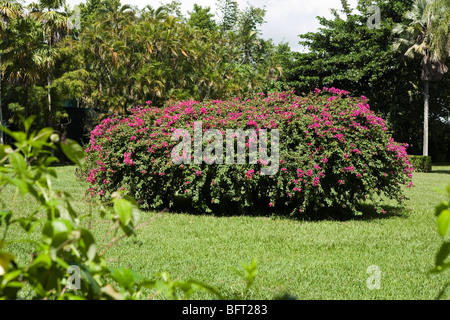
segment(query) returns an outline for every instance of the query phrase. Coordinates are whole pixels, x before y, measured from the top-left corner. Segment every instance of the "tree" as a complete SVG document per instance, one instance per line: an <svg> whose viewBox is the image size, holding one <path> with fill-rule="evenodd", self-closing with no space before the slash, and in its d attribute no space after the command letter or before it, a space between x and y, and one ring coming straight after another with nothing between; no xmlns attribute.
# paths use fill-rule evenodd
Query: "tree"
<svg viewBox="0 0 450 320"><path fill-rule="evenodd" d="M431 32L433 35L433 40L431 43L431 49L436 52L437 55L444 58L448 56L450 52L450 0L435 0L430 3L426 8L427 12L438 12L439 19L433 20L431 26Z"/></svg>
<svg viewBox="0 0 450 320"><path fill-rule="evenodd" d="M238 18L238 29L237 31L240 37L240 42L242 45L245 58L245 63L252 63L256 62L252 59L252 52L255 46L259 46L260 44L258 38L260 31L258 28L265 22L264 17L267 11L263 8L258 8L250 5L243 11L239 13Z"/></svg>
<svg viewBox="0 0 450 320"><path fill-rule="evenodd" d="M235 26L238 19L238 14L239 10L237 1L233 0L217 0L217 6L219 10L220 20L219 26L221 33L225 33L234 29Z"/></svg>
<svg viewBox="0 0 450 320"><path fill-rule="evenodd" d="M58 51L55 47L65 36L69 32L67 15L65 13L56 11L63 5L64 0L41 0L38 6L33 6L30 15L38 20L42 24L45 35L46 48L40 52L41 58L40 62L47 75L47 91L48 113L48 125L53 128L53 114L51 90L53 79L53 69L58 58Z"/></svg>
<svg viewBox="0 0 450 320"><path fill-rule="evenodd" d="M11 20L16 18L22 14L22 7L19 3L12 1L8 1L2 0L0 3L0 38L1 42L5 41L7 29L10 27ZM2 84L3 76L2 63L1 58L2 51L0 48L0 125L3 125L2 95ZM4 143L3 132L2 130L0 133L0 145Z"/></svg>
<svg viewBox="0 0 450 320"><path fill-rule="evenodd" d="M405 56L412 58L419 56L421 59L421 79L424 84L424 113L423 146L423 155L428 157L429 145L429 99L430 81L439 80L448 70L444 60L450 53L448 44L448 39L450 35L448 27L448 11L450 10L449 1L420 0L416 0L411 9L404 15L410 22L405 25L400 24L396 26L394 32L399 35L396 44L396 48L403 49ZM448 6L446 7L436 7L437 2ZM446 21L446 29L441 27ZM447 14L447 21L445 19L443 14ZM440 34L436 34L437 30L439 30ZM447 40L442 42L443 38Z"/></svg>
<svg viewBox="0 0 450 320"><path fill-rule="evenodd" d="M4 72L5 78L15 86L20 86L23 90L23 97L21 102L24 108L26 118L29 114L29 91L32 86L38 82L42 75L42 64L43 56L40 54L45 51L46 45L45 40L42 35L43 35L42 25L35 19L27 15L18 19L12 20L10 26L7 30L5 38L8 41L3 41L2 47L4 66Z"/></svg>
<svg viewBox="0 0 450 320"><path fill-rule="evenodd" d="M197 4L194 4L194 7L192 12L188 12L189 14L188 24L192 26L197 27L203 30L207 30L211 31L216 29L216 24L213 19L212 19L214 15L210 12L210 7L203 8Z"/></svg>
<svg viewBox="0 0 450 320"><path fill-rule="evenodd" d="M144 103L150 100L156 105L163 105L169 100L193 100L223 99L234 96L245 95L252 91L264 89L266 79L275 80L280 72L276 59L272 59L275 49L270 41L263 41L257 33L265 11L252 7L242 13L237 10L234 29L222 33L214 23L213 15L209 13L209 9L196 6L188 19L179 16L179 3L175 2L156 8L149 6L138 12L122 5L116 0L103 0L104 7L95 9L96 21L84 18L83 28L78 37L65 40L59 51L64 53L64 65L69 67L55 82L54 86L60 94L80 99L81 105L120 112L126 112L127 107Z"/></svg>
<svg viewBox="0 0 450 320"><path fill-rule="evenodd" d="M420 61L406 59L395 50L392 45L396 37L392 28L399 23L408 23L404 15L412 6L412 0L380 1L359 0L357 8L359 12L355 12L343 2L343 10L333 10L334 16L330 19L319 17L320 27L318 31L300 35L301 43L307 52L292 53L292 60L284 70L285 81L279 85L294 87L297 93L307 92L324 86L342 88L354 95L363 95L369 98L371 108L388 120L395 139L409 144L408 152L412 154L422 153L422 132L416 128L422 126L423 104L420 87ZM432 99L432 106L433 117L429 120L434 122L431 131L442 132L450 139L449 126L440 120L448 117L449 87L444 83L433 91L438 93ZM368 9L373 3L381 9L381 21L377 28L368 28L367 23L372 14ZM436 147L430 151L437 155L444 154ZM442 137L432 142L437 146Z"/></svg>

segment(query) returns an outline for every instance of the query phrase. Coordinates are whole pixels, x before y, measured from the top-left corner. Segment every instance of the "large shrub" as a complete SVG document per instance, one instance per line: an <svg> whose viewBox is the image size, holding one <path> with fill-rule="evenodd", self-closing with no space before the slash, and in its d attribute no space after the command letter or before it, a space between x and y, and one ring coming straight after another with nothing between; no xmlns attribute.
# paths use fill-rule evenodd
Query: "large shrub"
<svg viewBox="0 0 450 320"><path fill-rule="evenodd" d="M376 116L369 106L365 97L350 97L344 90L323 88L305 96L296 96L291 92L273 93L266 96L262 93L244 101L237 98L227 101L212 101L204 102L186 101L171 104L163 108L151 107L139 107L131 109L129 116L105 118L92 132L90 143L87 150L89 161L95 166L87 179L92 185L88 192L93 196L97 195L107 198L115 191L124 190L140 201L144 208L172 207L179 205L183 210L191 209L203 212L216 212L220 209L241 210L250 207L288 210L293 213L312 212L322 212L324 208L355 211L359 201L383 195L402 201L402 186L411 187L412 168L405 147L392 139L384 120ZM226 153L220 154L223 164L196 163L194 155L194 122L201 122L203 133L208 129L215 129L224 134L231 129L267 129L267 137L258 136L259 141L268 141L268 155L275 150L271 145L275 130L279 130L279 163L267 163L259 157L257 163L250 163L250 158L255 152L247 154L246 163L226 164ZM177 129L185 129L184 135L192 142L192 149L183 159L191 159L191 163L176 164L171 157L173 148L180 145L181 138L173 141L172 137ZM272 175L262 174L270 164L276 169ZM249 150L254 140L245 140ZM223 144L226 151L226 139L224 135ZM204 148L209 144L205 141Z"/></svg>

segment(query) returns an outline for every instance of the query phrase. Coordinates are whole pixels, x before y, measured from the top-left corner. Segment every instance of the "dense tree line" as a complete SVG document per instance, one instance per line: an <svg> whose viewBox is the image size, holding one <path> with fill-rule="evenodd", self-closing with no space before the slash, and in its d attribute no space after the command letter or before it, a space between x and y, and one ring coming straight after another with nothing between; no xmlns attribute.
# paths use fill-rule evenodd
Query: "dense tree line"
<svg viewBox="0 0 450 320"><path fill-rule="evenodd" d="M283 74L277 48L272 41L262 39L259 28L264 21L265 10L250 5L241 10L234 1L226 0L219 2L222 14L221 19L215 19L209 9L196 5L186 18L180 12L180 2L175 2L155 8L148 6L141 10L129 5L122 5L120 0L89 0L80 6L80 25L77 29L73 18L78 12L63 5L65 1L53 0L42 0L37 4L32 4L26 8L13 1L1 1L2 25L1 53L4 61L2 82L4 118L14 122L19 114L26 116L33 114L41 116L41 124L53 126L66 115L60 112L62 104L68 99L76 99L79 106L121 112L125 112L127 107L152 101L153 105L161 105L170 100L193 99L197 100L220 99L262 91L269 83L277 81Z"/></svg>
<svg viewBox="0 0 450 320"><path fill-rule="evenodd" d="M294 87L297 92L306 92L323 86L344 88L354 95L368 96L371 107L389 121L396 140L410 144L408 151L413 154L423 154L424 92L428 88L422 84L424 79L433 80L428 83L430 136L430 153L436 161L450 160L450 75L445 70L448 65L449 45L449 19L450 1L416 0L375 1L359 0L357 8L359 12L350 8L346 0L342 0L342 10L333 10L333 19L318 18L321 26L318 31L300 35L301 43L308 49L306 53L291 53L291 66L284 69L287 81L282 84L286 87ZM374 28L369 28L367 22L373 13L368 9L373 5L379 6L381 15L380 24ZM433 18L433 23L425 21L429 15ZM428 54L431 49L433 54Z"/></svg>
<svg viewBox="0 0 450 320"><path fill-rule="evenodd" d="M58 126L66 116L61 107L70 98L80 107L107 111L126 112L127 107L148 102L161 106L169 101L194 99L199 101L249 95L254 92L267 92L292 88L299 94L326 86L342 88L356 95L367 95L372 108L388 120L396 140L410 144L408 151L413 154L427 153L424 135L430 137L429 150L435 161L450 160L450 76L448 71L450 0L359 0L355 10L342 0L342 9L332 9L333 18L318 17L321 27L318 31L299 35L306 52L292 52L286 43L276 44L262 37L260 29L267 10L250 5L241 9L235 0L218 0L218 14L213 14L210 8L196 5L185 16L181 13L179 1L153 8L148 6L141 10L116 0L87 0L79 6L80 25L70 23L79 11L65 5L63 0L43 0L25 7L13 1L1 0L0 4L1 122L15 124L19 115L37 115L40 125ZM378 26L369 28L373 5L379 6L381 15Z"/></svg>

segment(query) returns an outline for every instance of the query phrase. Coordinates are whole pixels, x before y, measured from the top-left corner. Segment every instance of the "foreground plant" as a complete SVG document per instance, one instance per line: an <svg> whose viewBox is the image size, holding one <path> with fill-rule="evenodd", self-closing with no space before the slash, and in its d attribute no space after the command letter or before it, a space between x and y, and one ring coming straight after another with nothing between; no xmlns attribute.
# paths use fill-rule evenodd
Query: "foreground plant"
<svg viewBox="0 0 450 320"><path fill-rule="evenodd" d="M448 258L450 255L450 242L448 238L450 231L450 183L443 194L449 198L441 203L435 208L435 214L437 218L437 225L438 233L443 240L442 244L435 258L435 266L433 270L430 271L433 273L439 273L444 271L450 267L450 262ZM443 296L446 289L450 284L450 281L444 285L438 296L438 299Z"/></svg>
<svg viewBox="0 0 450 320"><path fill-rule="evenodd" d="M0 128L17 141L12 145L0 145L0 190L3 195L6 188L12 187L16 190L13 199L0 198L0 226L4 230L0 244L0 299L18 299L22 290L32 288L34 292L33 299L140 299L153 292L152 298L161 293L170 298L187 298L195 291L207 291L217 298L223 298L217 291L210 287L194 281L172 280L168 274L164 273L151 280L145 279L135 271L125 268L109 268L102 254L121 237L113 239L100 248L91 231L81 225L81 219L91 216L91 213L80 216L73 208L73 199L69 193L52 189L51 178L57 178L56 172L50 165L59 160L51 155L59 139L52 129L46 128L36 132L31 130L33 117L24 121L25 132L13 132L3 127ZM102 208L102 217L111 220L116 228L122 230L124 236L132 236L135 232L139 218L139 208L135 201L130 197L117 193L112 196L112 208ZM2 246L19 241L30 242L35 246L31 261L25 266L18 265L13 255L2 251ZM78 166L82 166L86 160L84 150L75 142L68 139L59 144L64 154ZM35 242L28 239L21 239L8 242L8 230L14 224L19 225L27 234L40 233L39 240ZM16 211L16 204L20 197L32 197L38 204L31 214Z"/></svg>

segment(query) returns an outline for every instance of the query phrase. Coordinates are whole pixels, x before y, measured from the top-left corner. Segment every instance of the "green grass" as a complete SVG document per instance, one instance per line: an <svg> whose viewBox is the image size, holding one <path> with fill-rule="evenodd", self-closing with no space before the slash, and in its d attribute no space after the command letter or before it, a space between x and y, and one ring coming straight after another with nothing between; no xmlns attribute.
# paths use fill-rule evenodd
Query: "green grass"
<svg viewBox="0 0 450 320"><path fill-rule="evenodd" d="M226 294L241 292L245 285L242 280L232 269L240 269L242 263L249 263L254 258L258 259L259 274L248 298L255 299L271 299L286 292L301 299L434 299L448 278L448 273L433 275L426 272L433 267L435 255L441 242L436 230L436 220L433 213L433 207L442 200L442 195L434 191L435 188L442 188L450 182L450 166L435 166L432 173L414 173L414 187L405 191L408 201L405 208L397 208L394 203L386 202L387 214L336 221L329 220L307 221L285 218L246 216L215 217L173 213L143 212L142 220L154 219L137 233L139 237L124 239L107 251L105 257L111 266L130 267L148 277L167 270L173 278L194 279L210 284ZM94 217L92 221L85 221L86 225L90 222L99 242L110 226L82 198L88 184L76 180L73 167L57 167L59 179L54 182L54 189L63 189L73 194L75 199L75 209L82 215L92 210ZM33 249L28 244L14 243L5 248L17 256L19 263L27 263ZM369 290L366 280L372 275L367 272L367 267L377 265L381 272L381 289ZM28 213L34 207L34 203L26 198L19 201L16 208ZM10 204L13 192L7 190L0 198ZM24 237L24 234L13 228L8 239Z"/></svg>

